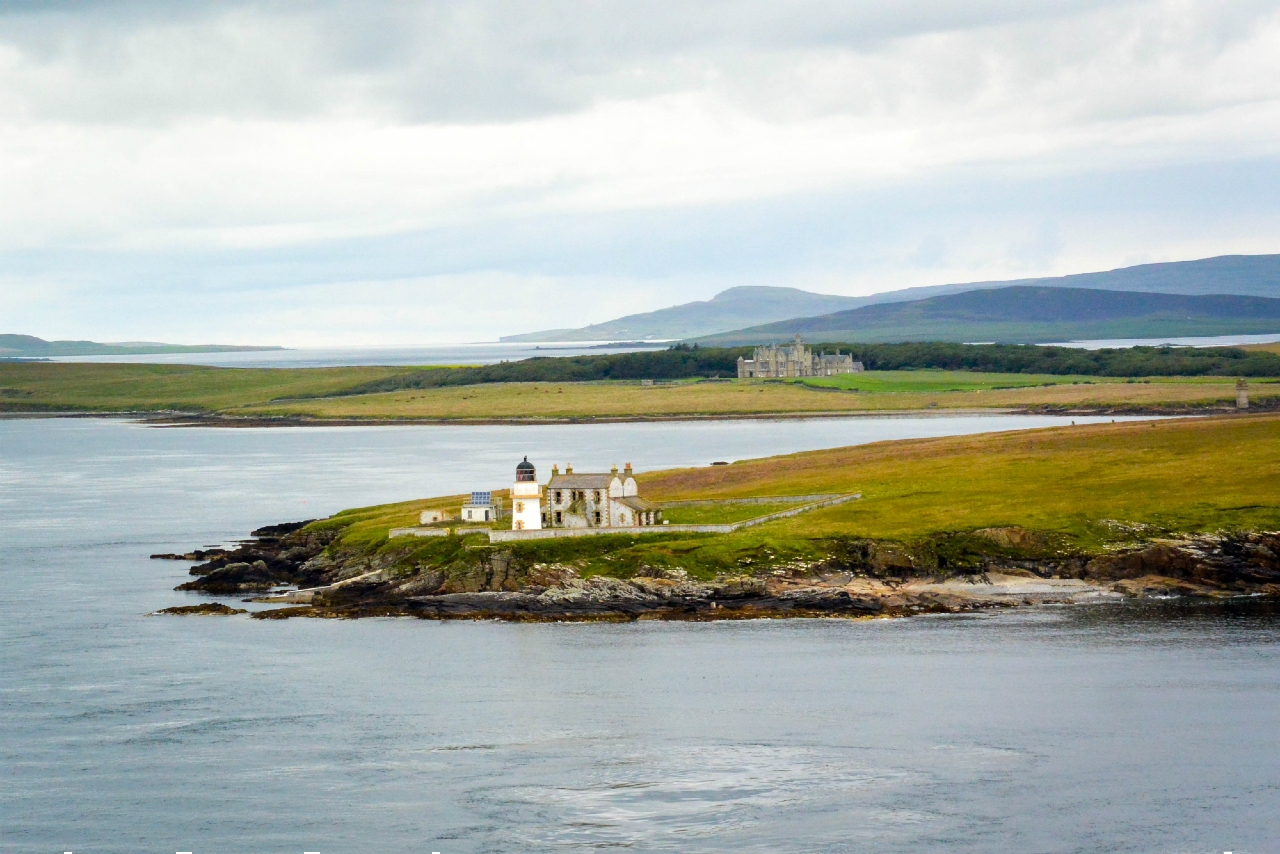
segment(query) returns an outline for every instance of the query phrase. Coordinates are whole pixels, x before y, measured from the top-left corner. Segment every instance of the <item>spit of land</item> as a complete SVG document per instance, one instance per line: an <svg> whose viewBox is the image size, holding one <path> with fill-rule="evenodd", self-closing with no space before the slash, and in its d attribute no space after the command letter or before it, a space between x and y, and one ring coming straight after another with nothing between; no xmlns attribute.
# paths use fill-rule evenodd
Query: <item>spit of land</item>
<svg viewBox="0 0 1280 854"><path fill-rule="evenodd" d="M200 561L185 589L216 596L249 595L285 605L254 614L258 618L398 616L548 620L703 619L791 616L888 616L1140 596L1280 596L1280 414L1238 415L1054 428L950 438L889 442L640 475L643 495L658 504L707 500L725 503L692 505L725 521L768 511L773 504L746 505L736 499L776 499L780 506L788 496L860 493L862 498L725 534L635 532L572 539L493 543L481 531L431 538L389 535L392 529L414 526L423 510L458 507L461 495L345 511L327 519L259 530L255 541L234 550L169 556Z"/></svg>

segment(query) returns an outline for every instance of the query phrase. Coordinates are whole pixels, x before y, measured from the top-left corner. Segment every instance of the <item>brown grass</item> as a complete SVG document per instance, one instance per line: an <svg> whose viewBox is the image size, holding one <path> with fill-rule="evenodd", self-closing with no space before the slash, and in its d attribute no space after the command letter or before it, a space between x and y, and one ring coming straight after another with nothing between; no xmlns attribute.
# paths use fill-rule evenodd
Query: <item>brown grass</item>
<svg viewBox="0 0 1280 854"><path fill-rule="evenodd" d="M453 420L526 418L655 417L754 414L788 414L890 410L1016 408L1032 406L1089 407L1197 405L1234 401L1234 380L1214 379L1193 381L1157 380L1147 383L1099 380L1095 383L986 391L914 393L861 393L822 391L787 383L706 382L645 387L627 383L553 383L499 384L393 392L380 394L248 406L232 410L237 414L285 415L359 419L404 418ZM1255 399L1261 399L1263 387L1255 386Z"/></svg>
<svg viewBox="0 0 1280 854"><path fill-rule="evenodd" d="M1066 427L949 438L891 442L748 461L732 465L656 473L642 478L642 493L655 500L844 492L863 492L863 501L841 505L768 525L777 535L806 537L840 535L905 538L936 532L1008 525L1067 532L1078 538L1096 537L1099 519L1143 522L1180 530L1280 525L1280 415L1252 415Z"/></svg>

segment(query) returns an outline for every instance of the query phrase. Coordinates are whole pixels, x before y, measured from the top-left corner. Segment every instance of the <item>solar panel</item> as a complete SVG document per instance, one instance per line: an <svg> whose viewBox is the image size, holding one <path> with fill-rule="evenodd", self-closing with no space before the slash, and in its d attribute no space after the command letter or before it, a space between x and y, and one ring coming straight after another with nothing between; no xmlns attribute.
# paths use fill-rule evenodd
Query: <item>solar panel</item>
<svg viewBox="0 0 1280 854"><path fill-rule="evenodd" d="M471 497L470 504L475 505L487 506L491 504L492 495L491 491L480 491L478 492L472 492Z"/></svg>

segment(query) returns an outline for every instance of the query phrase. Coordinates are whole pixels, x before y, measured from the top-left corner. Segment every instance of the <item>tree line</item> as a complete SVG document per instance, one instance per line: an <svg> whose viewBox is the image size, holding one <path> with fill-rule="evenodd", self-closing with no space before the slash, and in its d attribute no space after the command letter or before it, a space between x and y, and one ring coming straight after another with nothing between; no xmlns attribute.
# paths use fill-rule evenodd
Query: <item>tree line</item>
<svg viewBox="0 0 1280 854"><path fill-rule="evenodd" d="M1140 347L1095 350L1033 345L927 343L843 344L814 345L813 350L848 353L868 370L946 369L989 372L1116 377L1165 376L1213 376L1280 377L1280 354L1236 348ZM678 344L667 349L616 354L532 358L477 367L421 368L338 392L347 395L503 382L570 382L612 380L664 380L737 377L737 358L752 356L752 347L717 348Z"/></svg>

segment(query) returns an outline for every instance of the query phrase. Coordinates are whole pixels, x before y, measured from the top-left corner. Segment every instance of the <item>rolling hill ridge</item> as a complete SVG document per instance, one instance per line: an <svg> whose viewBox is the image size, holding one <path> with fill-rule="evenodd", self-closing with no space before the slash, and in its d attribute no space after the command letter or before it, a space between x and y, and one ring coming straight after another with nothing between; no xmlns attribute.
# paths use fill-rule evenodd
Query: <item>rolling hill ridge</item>
<svg viewBox="0 0 1280 854"><path fill-rule="evenodd" d="M708 300L688 303L651 312L632 315L576 329L561 329L501 337L502 342L600 341L664 340L694 337L788 318L821 315L867 304L868 298L862 298L817 294L789 287L742 286L728 289Z"/></svg>
<svg viewBox="0 0 1280 854"><path fill-rule="evenodd" d="M1189 295L1035 286L1013 286L932 297L911 302L874 305L813 317L788 320L698 339L700 343L722 345L760 343L799 334L811 340L872 342L929 341L1028 343L1107 338L1145 338L1280 333L1280 299L1233 295Z"/></svg>
<svg viewBox="0 0 1280 854"><path fill-rule="evenodd" d="M501 337L506 342L674 340L694 339L796 318L819 316L871 305L910 302L943 295L1021 286L1190 295L1218 294L1280 298L1280 255L1231 255L1188 261L1147 264L1105 271L1046 278L976 282L920 287L856 297L817 294L789 287L735 287L722 292L709 300L689 303L573 329L560 329Z"/></svg>

